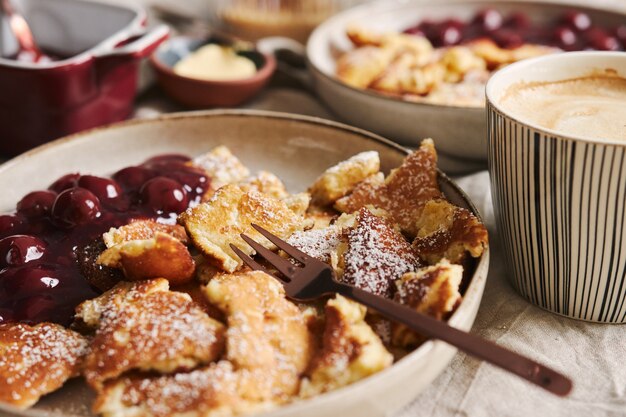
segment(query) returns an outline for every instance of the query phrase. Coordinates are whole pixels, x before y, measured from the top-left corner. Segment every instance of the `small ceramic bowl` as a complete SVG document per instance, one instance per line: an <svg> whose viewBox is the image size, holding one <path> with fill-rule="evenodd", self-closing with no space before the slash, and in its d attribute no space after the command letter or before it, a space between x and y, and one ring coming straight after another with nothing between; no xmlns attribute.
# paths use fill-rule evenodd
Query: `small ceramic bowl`
<svg viewBox="0 0 626 417"><path fill-rule="evenodd" d="M213 43L222 45L234 43L222 37L211 37L202 39L180 36L166 41L152 54L150 61L156 71L157 81L168 96L184 105L194 108L221 107L234 107L252 98L262 88L266 85L276 68L275 58L271 55L261 53L254 49L245 49L237 50L237 54L245 57L254 62L257 71L252 77L239 80L218 81L204 80L182 76L174 72L173 68L176 63L202 46Z"/></svg>

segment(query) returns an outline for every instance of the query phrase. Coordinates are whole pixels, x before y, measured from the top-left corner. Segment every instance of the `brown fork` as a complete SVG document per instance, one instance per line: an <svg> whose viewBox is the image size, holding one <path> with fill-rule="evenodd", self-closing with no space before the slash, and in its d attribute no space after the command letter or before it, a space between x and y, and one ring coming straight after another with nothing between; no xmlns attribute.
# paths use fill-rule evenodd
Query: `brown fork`
<svg viewBox="0 0 626 417"><path fill-rule="evenodd" d="M572 381L563 375L528 358L479 337L454 328L441 321L417 312L401 304L335 280L334 272L330 266L300 251L259 226L252 224L255 229L278 247L303 265L298 266L268 249L245 234L240 235L258 254L276 268L282 275L272 273L234 245L229 245L247 266L255 270L263 271L273 276L283 283L287 295L294 300L305 301L336 293L340 294L375 310L390 319L403 324L423 335L444 341L476 357L517 375L559 396L565 396L572 390Z"/></svg>

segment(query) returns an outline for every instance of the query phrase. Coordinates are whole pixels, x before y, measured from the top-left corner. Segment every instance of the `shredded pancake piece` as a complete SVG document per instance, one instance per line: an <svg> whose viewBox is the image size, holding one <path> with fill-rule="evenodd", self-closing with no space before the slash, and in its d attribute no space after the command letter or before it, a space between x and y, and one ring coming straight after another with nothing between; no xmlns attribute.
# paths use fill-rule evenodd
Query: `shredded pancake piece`
<svg viewBox="0 0 626 417"><path fill-rule="evenodd" d="M322 339L322 348L314 358L310 370L303 382L299 394L303 397L310 397L345 386L382 370L392 364L394 358L387 350L379 338L365 321L366 308L337 294L336 297L328 301L325 309L326 319L325 327Z"/></svg>
<svg viewBox="0 0 626 417"><path fill-rule="evenodd" d="M77 376L80 371L82 359L87 351L88 340L76 332L64 328L59 325L48 323L42 323L34 326L17 323L13 324L0 324L0 402L11 404L21 409L25 409L36 403L41 396L54 391L61 387L69 378Z"/></svg>
<svg viewBox="0 0 626 417"><path fill-rule="evenodd" d="M438 185L436 164L437 158L433 141L425 138L419 149L407 156L400 167L393 170L380 186L370 180L365 187L357 187L355 192L337 201L335 207L341 211L351 213L369 205L386 210L392 217L394 222L398 224L404 233L410 236L415 236L417 232L415 221L420 215L425 203L430 200L443 197Z"/></svg>
<svg viewBox="0 0 626 417"><path fill-rule="evenodd" d="M445 66L438 62L430 63L420 67L415 66L416 57L412 55L402 55L393 62L389 67L371 86L374 90L392 94L415 94L420 95L427 94L444 81L446 74L446 70Z"/></svg>
<svg viewBox="0 0 626 417"><path fill-rule="evenodd" d="M313 223L311 229L324 229L331 225L338 216L337 212L331 208L324 208L313 206L309 206L305 214L305 218Z"/></svg>
<svg viewBox="0 0 626 417"><path fill-rule="evenodd" d="M172 375L154 376L137 374L124 377L107 383L99 393L94 404L93 411L107 417L221 417L244 414L250 414L270 409L274 405L270 402L254 402L243 399L239 392L240 387L250 374L235 371L232 364L227 361L220 361L187 373L179 373Z"/></svg>
<svg viewBox="0 0 626 417"><path fill-rule="evenodd" d="M364 46L341 56L338 60L336 73L339 79L348 85L357 88L363 89L368 87L371 83L377 79L380 75L389 65L393 61L395 54L393 50L380 48L375 46Z"/></svg>
<svg viewBox="0 0 626 417"><path fill-rule="evenodd" d="M266 171L259 171L256 175L245 179L238 184L244 191L254 190L264 194L266 194L278 199L284 199L289 195L283 182L273 173Z"/></svg>
<svg viewBox="0 0 626 417"><path fill-rule="evenodd" d="M126 241L111 247L102 253L96 261L100 264L114 268L120 268L128 280L135 281L157 278L165 278L173 284L182 284L189 281L194 277L195 263L189 252L188 248L181 241L169 234L160 232L156 232L152 238L141 240L134 240Z"/></svg>
<svg viewBox="0 0 626 417"><path fill-rule="evenodd" d="M222 310L227 317L228 328L227 332L226 359L232 362L236 370L242 369L258 374L258 378L252 378L246 385L241 387L241 395L245 398L257 401L271 400L280 404L296 393L299 387L300 376L306 368L312 355L313 345L305 317L298 307L286 299L283 286L274 278L260 271L251 271L242 273L217 276L206 287L206 294L210 302Z"/></svg>
<svg viewBox="0 0 626 417"><path fill-rule="evenodd" d="M291 210L298 215L305 216L306 212L309 207L311 199L311 194L304 192L287 196L281 199L287 206Z"/></svg>
<svg viewBox="0 0 626 417"><path fill-rule="evenodd" d="M373 151L358 154L326 170L313 184L308 191L311 193L313 203L320 206L325 206L333 204L336 200L344 196L354 189L355 186L369 176L377 173L380 168L380 161L378 153Z"/></svg>
<svg viewBox="0 0 626 417"><path fill-rule="evenodd" d="M286 299L282 285L273 278L261 272L247 272L228 275L220 275L212 279L205 289L205 293L209 300L223 311L228 321L226 352L223 360L189 372L162 376L139 375L129 376L106 384L100 392L94 410L110 417L132 416L137 417L197 417L238 415L267 410L292 398L299 390L300 377L310 361L313 347L305 316L298 307Z"/></svg>
<svg viewBox="0 0 626 417"><path fill-rule="evenodd" d="M298 231L291 235L285 242L295 247L308 255L328 264L336 268L340 262L341 246L346 244L347 238L343 228L333 225L323 229L315 229L304 231Z"/></svg>
<svg viewBox="0 0 626 417"><path fill-rule="evenodd" d="M107 248L109 248L129 241L150 239L154 237L157 232L169 234L184 244L188 244L188 239L185 231L183 227L179 225L172 225L160 223L151 219L144 219L140 220L134 220L129 223L118 228L112 228L107 232L103 234L103 240Z"/></svg>
<svg viewBox="0 0 626 417"><path fill-rule="evenodd" d="M463 274L463 268L459 265L453 265L444 259L438 264L424 268L418 271L405 274L397 283L397 292L395 298L397 302L407 305L416 311L433 317L439 320L445 319L447 315L453 311L462 298L459 289ZM409 329L405 326L394 322L392 326L392 345L407 348L415 347L425 340L422 336Z"/></svg>
<svg viewBox="0 0 626 417"><path fill-rule="evenodd" d="M85 361L85 378L93 388L100 388L105 381L116 378L131 370L154 371L169 373L183 369L191 369L199 365L208 363L219 358L224 346L224 326L207 315L199 306L194 303L189 295L168 290L167 281L160 279L155 282L140 282L135 284L121 283L111 291L78 307L79 317L86 323L92 324L97 321L97 328Z"/></svg>
<svg viewBox="0 0 626 417"><path fill-rule="evenodd" d="M492 40L483 38L473 41L467 45L475 55L483 59L486 63L488 68L493 70L505 65L521 60L548 54L558 52L559 48L533 44L526 44L514 49L501 48Z"/></svg>
<svg viewBox="0 0 626 417"><path fill-rule="evenodd" d="M226 146L218 146L207 153L193 159L190 164L205 171L207 175L211 180L209 188L203 197L203 201L210 199L214 192L220 188L228 184L238 183L243 181L250 176L250 170L235 156L232 153Z"/></svg>
<svg viewBox="0 0 626 417"><path fill-rule="evenodd" d="M367 208L362 208L358 213L356 226L348 232L348 248L344 256L345 267L342 281L377 295L389 298L393 295L393 283L405 273L416 270L420 265L419 260L409 244L399 232L395 230L386 220L373 214Z"/></svg>
<svg viewBox="0 0 626 417"><path fill-rule="evenodd" d="M390 68L399 60L409 60L411 64L409 69L430 63L433 57L433 48L431 44L426 38L396 33L379 34L353 25L347 31L347 35L358 48L341 55L337 62L337 77L347 84L357 88L373 88L379 80L387 75Z"/></svg>
<svg viewBox="0 0 626 417"><path fill-rule="evenodd" d="M260 193L253 190L245 192L235 185L228 185L219 189L209 201L189 209L179 216L179 222L184 225L191 239L199 250L210 259L219 267L228 272L233 272L242 265L242 261L230 247L231 242L247 254L252 254L254 250L239 236L243 232L267 247L274 247L271 243L253 228L251 224L257 224L281 238L285 239L297 230L303 230L306 224L302 216L295 213L282 201Z"/></svg>
<svg viewBox="0 0 626 417"><path fill-rule="evenodd" d="M467 254L473 257L480 257L488 243L488 234L485 227L469 210L455 206L443 199L429 201L425 205L421 215L416 222L418 232L413 244L414 249L421 259L429 264L434 264L445 258L451 262L457 264L463 262Z"/></svg>

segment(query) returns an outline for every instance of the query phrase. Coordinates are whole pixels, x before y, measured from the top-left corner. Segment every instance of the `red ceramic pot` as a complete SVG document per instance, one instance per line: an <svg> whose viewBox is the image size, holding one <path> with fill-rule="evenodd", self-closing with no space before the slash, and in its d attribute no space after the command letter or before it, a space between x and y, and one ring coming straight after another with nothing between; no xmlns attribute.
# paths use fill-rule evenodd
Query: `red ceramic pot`
<svg viewBox="0 0 626 417"><path fill-rule="evenodd" d="M164 25L151 30L145 30L146 15L142 10L94 2L85 2L78 0L24 0L19 4L43 50L72 57L49 63L35 64L0 58L0 155L11 156L56 138L97 126L125 119L131 112L137 89L138 67L141 58L148 56L168 35L168 30ZM5 33L5 37L0 39L0 51L3 56L11 56L15 47Z"/></svg>

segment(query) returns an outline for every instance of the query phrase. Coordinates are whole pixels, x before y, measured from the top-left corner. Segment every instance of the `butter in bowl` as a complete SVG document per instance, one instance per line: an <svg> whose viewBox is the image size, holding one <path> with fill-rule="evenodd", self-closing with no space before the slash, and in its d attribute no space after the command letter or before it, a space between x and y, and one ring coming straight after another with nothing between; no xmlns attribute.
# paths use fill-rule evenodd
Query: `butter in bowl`
<svg viewBox="0 0 626 417"><path fill-rule="evenodd" d="M179 103L192 108L221 107L234 107L252 98L267 84L277 66L274 57L257 51L251 44L220 36L211 36L202 39L183 36L171 38L160 46L151 57L151 63L155 69L158 83L167 95Z"/></svg>

